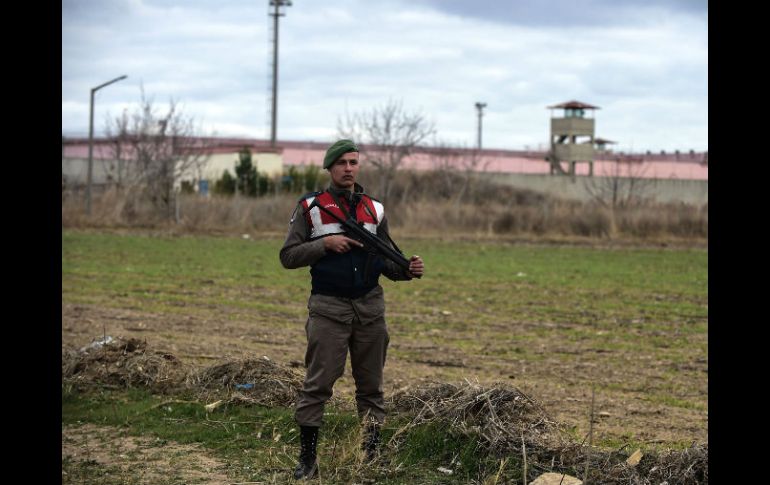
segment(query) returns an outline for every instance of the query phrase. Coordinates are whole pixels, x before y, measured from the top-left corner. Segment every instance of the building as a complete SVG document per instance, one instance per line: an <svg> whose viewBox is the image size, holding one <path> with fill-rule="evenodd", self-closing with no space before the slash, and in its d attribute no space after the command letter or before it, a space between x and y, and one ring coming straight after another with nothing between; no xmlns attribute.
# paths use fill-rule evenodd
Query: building
<svg viewBox="0 0 770 485"><path fill-rule="evenodd" d="M575 175L577 162L583 162L589 164L588 175L592 177L594 166L594 141L595 122L592 116L586 116L586 110L590 114L599 107L573 100L567 102L547 107L552 110L550 129L550 151L547 156L550 166L550 173ZM557 117L553 115L553 109L563 109L563 116ZM567 168L562 167L562 163L567 163Z"/></svg>
<svg viewBox="0 0 770 485"><path fill-rule="evenodd" d="M592 164L578 163L564 171L572 171L574 177L550 177L553 165L547 160L549 150L510 150L459 148L453 150L457 170L468 170L467 160L475 159L473 170L496 181L568 197L581 198L587 197L575 181L577 177L628 177L654 179L660 190L657 199L663 201L679 200L697 203L707 202L708 188L708 153L691 151L668 153L629 153L610 151L606 147L611 141L595 138ZM233 174L239 151L245 146L252 151L252 159L260 173L276 178L292 167L300 169L309 166L322 167L323 158L330 142L296 141L279 141L275 149L270 148L270 141L244 138L205 138L199 143L200 149L207 151L207 162L199 174L190 174L188 179L199 189L202 183L211 187L227 168ZM62 179L68 187L82 186L86 181L88 139L62 140ZM122 162L116 161L109 140L99 139L94 143L94 185L119 183ZM431 147L419 148L403 162L403 169L428 170L446 166L440 162L439 149ZM619 162L624 165L625 170L618 171Z"/></svg>
<svg viewBox="0 0 770 485"><path fill-rule="evenodd" d="M281 176L283 167L281 150L247 139L217 138L198 138L193 141L194 148L188 149L200 152L201 163L199 167L189 169L176 182L178 188L182 181L192 182L198 190L213 185L214 181L221 178L225 170L229 170L231 175L235 176L235 167L239 159L239 152L244 148L248 148L252 154L252 162L258 173L271 177ZM119 147L114 141L106 139L94 139L93 151L92 182L96 187L123 183L131 175L130 156L126 154L132 150L127 144ZM88 139L62 139L62 182L74 188L83 185L87 182L88 161Z"/></svg>

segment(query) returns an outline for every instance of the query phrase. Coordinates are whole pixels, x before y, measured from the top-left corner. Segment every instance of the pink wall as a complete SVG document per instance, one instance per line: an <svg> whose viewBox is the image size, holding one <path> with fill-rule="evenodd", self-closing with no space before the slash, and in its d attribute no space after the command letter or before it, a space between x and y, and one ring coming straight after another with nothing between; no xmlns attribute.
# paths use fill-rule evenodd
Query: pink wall
<svg viewBox="0 0 770 485"><path fill-rule="evenodd" d="M86 142L85 144L65 145L63 155L64 158L88 158L88 145ZM112 157L112 149L105 145L100 145L95 143L93 149L93 159L108 159Z"/></svg>
<svg viewBox="0 0 770 485"><path fill-rule="evenodd" d="M646 178L708 180L708 166L695 161L655 160L624 164L620 167L631 166L630 174L636 177ZM529 157L511 155L505 156L486 156L481 159L478 165L478 171L510 173L545 174L549 173L549 164L544 159L544 153L539 157L535 156ZM306 165L315 164L321 167L325 149L296 149L286 147L283 153L284 165ZM404 168L410 168L420 170L435 168L435 163L429 154L417 154L408 158L404 163ZM615 174L616 169L616 161L596 160L594 164L594 175L598 176ZM588 175L589 167L587 163L578 163L576 167L577 175ZM623 167L617 175L624 176L629 176L629 170Z"/></svg>
<svg viewBox="0 0 770 485"><path fill-rule="evenodd" d="M647 178L708 180L708 166L700 162L702 154L692 154L679 154L679 160L675 159L676 155L636 155L637 158L642 157L644 161L620 165L624 168L619 175L629 175L626 167L630 166L632 176ZM485 154L478 165L477 170L490 172L513 173L544 174L549 173L549 165L544 159L544 153L500 150L484 150ZM282 147L284 165L307 165L314 164L321 167L327 144L312 142L278 142ZM70 140L64 145L63 158L88 158L88 140ZM421 170L435 168L434 156L427 153L419 153L407 158L403 167ZM255 147L268 145L259 140L234 140L222 144L216 151L226 150L235 151L245 144ZM614 174L616 169L616 161L596 160L594 164L594 175L598 176ZM94 146L94 159L109 159L112 153L108 145L96 142ZM576 167L577 175L588 175L588 163L578 163Z"/></svg>

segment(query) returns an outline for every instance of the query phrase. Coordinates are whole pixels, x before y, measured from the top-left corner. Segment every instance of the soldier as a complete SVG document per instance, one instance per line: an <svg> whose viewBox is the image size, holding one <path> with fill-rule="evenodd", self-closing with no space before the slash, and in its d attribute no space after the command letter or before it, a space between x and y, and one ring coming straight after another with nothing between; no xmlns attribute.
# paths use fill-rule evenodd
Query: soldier
<svg viewBox="0 0 770 485"><path fill-rule="evenodd" d="M351 140L338 140L327 149L323 166L329 171L331 183L325 191L307 194L301 198L291 218L289 231L280 253L281 264L288 269L310 266L311 292L308 303L309 316L306 323L307 347L305 359L306 376L296 404L295 418L300 427L301 449L294 479L310 479L317 473L316 446L325 404L332 395L334 382L343 375L348 350L350 351L357 410L366 430L363 446L368 461L375 457L380 438L379 428L384 421L383 372L389 338L384 316L385 307L383 289L377 282L381 273L393 281L422 277L425 263L416 254L410 258L408 271L385 259L363 250L363 244L344 235L340 224L317 207L310 208L316 197L321 205L344 219L349 215L371 232L392 244L383 205L366 194L356 180L359 169L359 150Z"/></svg>

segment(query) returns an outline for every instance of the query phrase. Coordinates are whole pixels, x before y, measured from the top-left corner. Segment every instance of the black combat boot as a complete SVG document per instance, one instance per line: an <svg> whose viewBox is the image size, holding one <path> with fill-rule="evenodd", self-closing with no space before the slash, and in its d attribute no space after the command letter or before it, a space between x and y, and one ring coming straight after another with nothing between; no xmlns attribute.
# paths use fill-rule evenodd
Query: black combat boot
<svg viewBox="0 0 770 485"><path fill-rule="evenodd" d="M380 424L373 423L366 426L364 441L362 447L365 452L365 461L370 462L374 460L377 456L378 448L381 440L380 433Z"/></svg>
<svg viewBox="0 0 770 485"><path fill-rule="evenodd" d="M301 431L300 438L301 451L299 457L299 462L294 472L294 479L310 479L315 477L317 473L318 467L316 459L316 452L318 433L319 428L310 426L300 426Z"/></svg>

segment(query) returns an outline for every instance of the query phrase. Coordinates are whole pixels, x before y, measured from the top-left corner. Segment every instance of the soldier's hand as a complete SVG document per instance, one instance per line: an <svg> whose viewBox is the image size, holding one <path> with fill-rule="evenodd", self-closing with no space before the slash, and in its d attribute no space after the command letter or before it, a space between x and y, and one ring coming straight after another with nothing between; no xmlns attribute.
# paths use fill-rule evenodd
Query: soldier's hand
<svg viewBox="0 0 770 485"><path fill-rule="evenodd" d="M346 253L355 246L359 247L363 247L364 245L358 241L342 235L332 235L324 238L324 248L328 251L332 251L338 253Z"/></svg>
<svg viewBox="0 0 770 485"><path fill-rule="evenodd" d="M410 259L409 269L408 271L412 276L417 277L421 277L424 273L424 263L420 256L414 255Z"/></svg>

